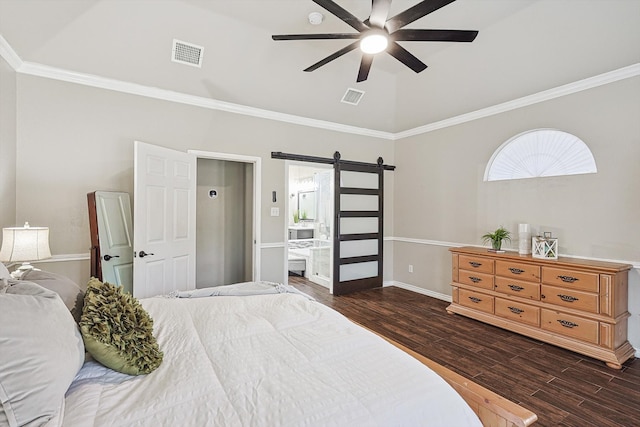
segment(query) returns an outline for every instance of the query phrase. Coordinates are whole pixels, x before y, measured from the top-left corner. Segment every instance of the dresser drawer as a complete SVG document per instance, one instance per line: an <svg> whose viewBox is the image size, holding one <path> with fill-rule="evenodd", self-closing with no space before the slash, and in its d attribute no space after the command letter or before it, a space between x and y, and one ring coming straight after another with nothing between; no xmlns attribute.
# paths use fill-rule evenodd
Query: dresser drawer
<svg viewBox="0 0 640 427"><path fill-rule="evenodd" d="M597 294L546 285L542 285L542 295L541 300L547 303L562 306L573 308L577 310L586 311L594 313L599 313L599 295Z"/></svg>
<svg viewBox="0 0 640 427"><path fill-rule="evenodd" d="M503 293L513 295L534 300L540 300L540 284L512 279L499 276L495 276L495 291Z"/></svg>
<svg viewBox="0 0 640 427"><path fill-rule="evenodd" d="M495 314L502 317L524 323L536 326L540 326L540 308L527 305L499 298L495 298Z"/></svg>
<svg viewBox="0 0 640 427"><path fill-rule="evenodd" d="M541 276L540 271L541 267L539 266L521 263L514 261L496 260L496 275L528 281L539 282Z"/></svg>
<svg viewBox="0 0 640 427"><path fill-rule="evenodd" d="M593 292L599 292L599 275L595 273L584 272L572 270L550 267L542 267L542 280L545 284L558 285L567 288L583 290Z"/></svg>
<svg viewBox="0 0 640 427"><path fill-rule="evenodd" d="M571 315L546 309L541 309L541 327L546 330L583 341L589 342L594 344L598 344L598 322Z"/></svg>
<svg viewBox="0 0 640 427"><path fill-rule="evenodd" d="M491 274L481 273L476 271L472 271L460 270L458 280L459 283L465 284L485 289L493 290L494 286L494 276Z"/></svg>
<svg viewBox="0 0 640 427"><path fill-rule="evenodd" d="M471 271L475 271L485 273L494 273L494 261L490 259L480 257L476 257L465 255L459 255L459 268Z"/></svg>
<svg viewBox="0 0 640 427"><path fill-rule="evenodd" d="M460 305L466 306L475 309L489 313L494 313L494 297L460 288L459 291L459 301Z"/></svg>

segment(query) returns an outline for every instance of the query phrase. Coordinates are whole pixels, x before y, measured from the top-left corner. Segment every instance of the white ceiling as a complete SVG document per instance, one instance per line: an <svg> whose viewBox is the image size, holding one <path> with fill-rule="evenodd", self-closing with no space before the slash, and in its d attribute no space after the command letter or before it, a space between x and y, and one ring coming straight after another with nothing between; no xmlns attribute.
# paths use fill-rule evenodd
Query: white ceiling
<svg viewBox="0 0 640 427"><path fill-rule="evenodd" d="M0 0L0 33L23 61L262 109L387 132L400 132L491 106L640 62L640 0L459 0L407 26L417 28L479 30L479 35L473 43L442 43L402 42L403 46L430 67L418 75L387 54L376 57L367 82L355 83L360 57L356 50L308 74L302 70L351 42L342 40L271 41L272 34L356 31L309 0ZM186 66L170 61L173 38L205 47L202 68ZM361 19L368 18L370 0L335 0L340 5ZM348 87L366 91L358 107L339 102ZM418 0L394 0L391 16L415 4ZM311 11L323 12L326 20L319 26L311 26L306 19Z"/></svg>

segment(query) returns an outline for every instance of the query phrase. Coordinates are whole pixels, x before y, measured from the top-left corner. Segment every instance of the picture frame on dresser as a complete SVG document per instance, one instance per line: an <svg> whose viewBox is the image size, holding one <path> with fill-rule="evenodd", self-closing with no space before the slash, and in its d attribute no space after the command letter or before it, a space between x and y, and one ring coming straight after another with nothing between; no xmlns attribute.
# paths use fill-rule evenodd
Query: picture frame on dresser
<svg viewBox="0 0 640 427"><path fill-rule="evenodd" d="M452 303L447 308L448 313L462 315L601 360L613 369L621 369L624 362L634 356L635 351L627 339L628 311L628 273L632 266L628 264L560 257L556 259L543 259L516 253L489 253L483 248L471 247L449 248L452 255Z"/></svg>

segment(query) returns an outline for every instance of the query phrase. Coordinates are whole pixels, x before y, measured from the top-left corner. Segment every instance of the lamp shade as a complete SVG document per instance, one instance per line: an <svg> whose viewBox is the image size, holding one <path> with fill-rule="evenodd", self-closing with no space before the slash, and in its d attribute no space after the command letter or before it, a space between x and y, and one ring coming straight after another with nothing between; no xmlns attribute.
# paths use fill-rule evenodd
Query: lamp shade
<svg viewBox="0 0 640 427"><path fill-rule="evenodd" d="M49 227L31 227L26 222L24 227L17 227L3 228L3 239L0 251L0 261L7 262L19 262L32 261L50 258L51 254L49 246Z"/></svg>

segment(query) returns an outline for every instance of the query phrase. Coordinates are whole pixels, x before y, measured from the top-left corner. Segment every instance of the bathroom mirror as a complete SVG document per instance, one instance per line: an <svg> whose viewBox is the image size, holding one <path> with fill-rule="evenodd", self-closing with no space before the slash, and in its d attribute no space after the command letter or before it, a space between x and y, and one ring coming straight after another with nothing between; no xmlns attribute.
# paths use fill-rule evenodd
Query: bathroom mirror
<svg viewBox="0 0 640 427"><path fill-rule="evenodd" d="M298 206L299 218L302 220L315 220L316 214L316 195L315 191L307 191L303 192L298 192Z"/></svg>
<svg viewBox="0 0 640 427"><path fill-rule="evenodd" d="M125 292L132 293L133 275L132 219L129 194L125 192L109 192L97 191L87 194L88 201L91 243L91 275L103 281L122 286Z"/></svg>

